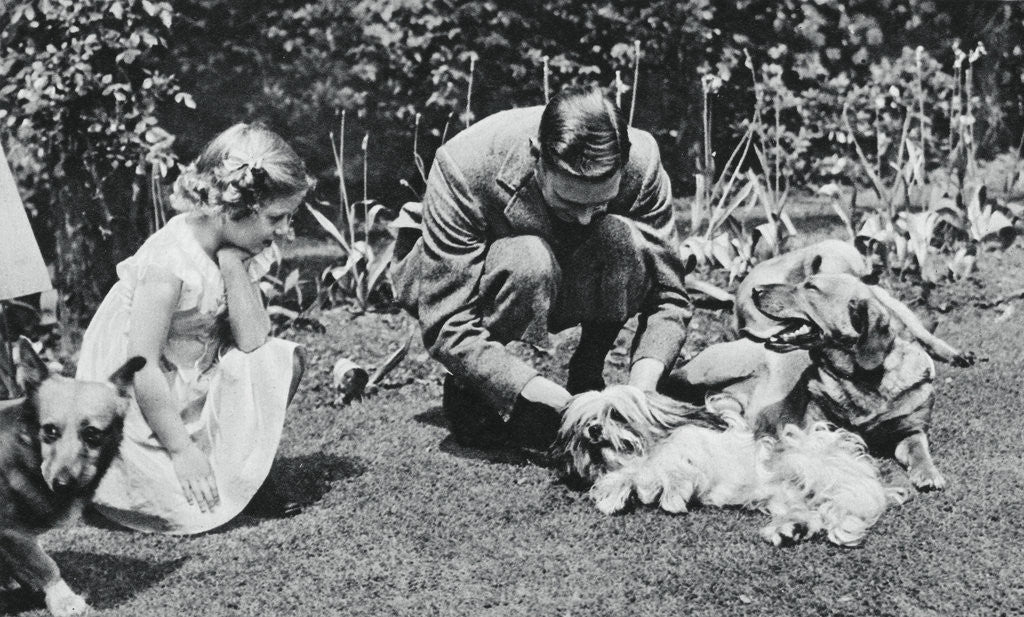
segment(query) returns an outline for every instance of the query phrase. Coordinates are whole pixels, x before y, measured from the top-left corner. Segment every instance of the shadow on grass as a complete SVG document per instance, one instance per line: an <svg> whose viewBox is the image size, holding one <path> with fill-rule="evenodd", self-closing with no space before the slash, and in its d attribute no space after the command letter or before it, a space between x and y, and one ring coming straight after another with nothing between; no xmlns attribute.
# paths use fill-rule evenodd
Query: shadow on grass
<svg viewBox="0 0 1024 617"><path fill-rule="evenodd" d="M277 459L274 463L268 479L285 500L299 503L304 507L320 501L331 489L331 484L335 481L359 476L365 472L366 466L362 459L323 453L314 453L305 455ZM263 517L250 515L243 512L225 524L203 533L210 534L220 534L240 528L258 526ZM88 525L102 529L127 533L136 532L107 519L89 507L83 514L83 521Z"/></svg>
<svg viewBox="0 0 1024 617"><path fill-rule="evenodd" d="M414 416L414 420L420 423L448 430L448 422L444 415L442 407L439 405Z"/></svg>
<svg viewBox="0 0 1024 617"><path fill-rule="evenodd" d="M449 435L439 445L439 450L446 453L460 458L478 460L493 464L514 465L518 466L533 465L544 467L549 466L548 459L544 453L533 450L509 446L489 448L477 448L460 445L453 436Z"/></svg>
<svg viewBox="0 0 1024 617"><path fill-rule="evenodd" d="M460 458L478 460L494 464L550 466L545 452L513 446L486 448L469 447L459 444L450 433L440 443L438 447L440 451ZM440 405L414 416L414 420L423 424L449 430L448 423Z"/></svg>
<svg viewBox="0 0 1024 617"><path fill-rule="evenodd" d="M275 459L268 480L271 484L273 492L278 494L284 501L298 503L303 510L321 500L332 488L332 482L361 475L365 472L366 466L361 459L318 452L305 455ZM240 515L210 533L222 533L237 529L257 526L266 520L271 520L277 517L246 513L244 510Z"/></svg>
<svg viewBox="0 0 1024 617"><path fill-rule="evenodd" d="M165 561L151 562L123 556L72 551L58 551L51 554L71 588L86 598L92 607L102 609L114 608L133 598L137 594L158 583L179 568L187 558L181 557ZM11 615L45 608L44 595L40 592L20 588L0 594L0 614Z"/></svg>
<svg viewBox="0 0 1024 617"><path fill-rule="evenodd" d="M335 481L359 476L365 472L366 466L361 459L318 452L299 456L279 458L274 463L268 479L276 493L286 501L299 503L305 508L321 500L332 488L331 484ZM273 519L263 516L250 514L244 512L222 526L208 532L212 534L225 533L236 529L258 526L262 521Z"/></svg>
<svg viewBox="0 0 1024 617"><path fill-rule="evenodd" d="M305 504L311 504L320 500L330 491L334 482L345 479L357 477L365 473L367 467L364 461L356 457L344 456L318 452L299 456L287 457L277 459L271 472L271 479L285 498Z"/></svg>

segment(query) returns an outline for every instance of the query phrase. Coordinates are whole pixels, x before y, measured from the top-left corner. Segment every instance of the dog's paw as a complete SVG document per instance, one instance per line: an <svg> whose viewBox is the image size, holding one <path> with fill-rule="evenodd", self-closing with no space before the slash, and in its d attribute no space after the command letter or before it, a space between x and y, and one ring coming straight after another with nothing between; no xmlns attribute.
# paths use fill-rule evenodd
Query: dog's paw
<svg viewBox="0 0 1024 617"><path fill-rule="evenodd" d="M910 468L909 473L911 483L920 491L924 491L943 490L946 486L947 482L943 475L932 465Z"/></svg>
<svg viewBox="0 0 1024 617"><path fill-rule="evenodd" d="M688 512L689 497L681 492L675 491L666 491L662 496L660 502L660 506L663 510L672 514L684 514Z"/></svg>
<svg viewBox="0 0 1024 617"><path fill-rule="evenodd" d="M662 479L658 474L649 473L647 474L639 474L635 482L635 489L636 495L640 502L647 505L656 504L663 491L663 484Z"/></svg>
<svg viewBox="0 0 1024 617"><path fill-rule="evenodd" d="M45 589L45 602L51 614L55 617L78 617L88 614L90 608L84 598L73 592L64 580L60 580Z"/></svg>
<svg viewBox="0 0 1024 617"><path fill-rule="evenodd" d="M614 514L625 509L633 490L632 483L624 481L613 474L609 474L598 479L591 489L590 493L598 510L605 514Z"/></svg>
<svg viewBox="0 0 1024 617"><path fill-rule="evenodd" d="M901 506L911 499L913 496L912 490L907 487L903 486L890 486L885 488L886 505Z"/></svg>
<svg viewBox="0 0 1024 617"><path fill-rule="evenodd" d="M978 359L975 353L971 351L965 351L953 356L951 363L954 366L962 368L970 367L974 365Z"/></svg>
<svg viewBox="0 0 1024 617"><path fill-rule="evenodd" d="M857 547L862 544L867 533L871 526L872 521L868 521L858 516L848 515L840 520L832 522L826 533L828 541L835 545L848 548Z"/></svg>
<svg viewBox="0 0 1024 617"><path fill-rule="evenodd" d="M595 496L595 504L598 510L604 514L609 515L615 514L625 509L628 499L616 494L607 494L609 495Z"/></svg>
<svg viewBox="0 0 1024 617"><path fill-rule="evenodd" d="M800 520L788 520L783 522L773 523L761 529L761 536L767 541L777 547L792 545L809 538L814 532L808 522Z"/></svg>

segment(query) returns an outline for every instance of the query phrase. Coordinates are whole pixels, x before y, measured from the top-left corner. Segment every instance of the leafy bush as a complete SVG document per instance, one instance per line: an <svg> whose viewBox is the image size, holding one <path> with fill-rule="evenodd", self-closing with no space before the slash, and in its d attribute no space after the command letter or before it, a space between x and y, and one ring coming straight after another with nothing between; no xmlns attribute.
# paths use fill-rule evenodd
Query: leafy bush
<svg viewBox="0 0 1024 617"><path fill-rule="evenodd" d="M28 197L45 236L53 237L58 289L65 293L66 319L87 314L114 281L114 264L134 251L148 231L146 179L152 168L164 174L174 162L173 137L161 127L157 110L161 103L174 101L191 107L191 98L177 87L173 77L157 67L172 20L171 3L146 0L44 0L18 3L0 17L0 73L8 77L0 87L0 121L5 142L23 145L17 168L36 172Z"/></svg>
<svg viewBox="0 0 1024 617"><path fill-rule="evenodd" d="M703 209L694 216L702 220L715 202L732 203L728 191L709 199L707 193L732 150L754 126L759 131L738 177L753 169L769 221L767 228L737 231L726 238L735 272L741 272L764 246L775 252L788 232L784 209L791 185L848 176L855 161L850 132L866 147L868 163L878 168L907 125L916 167L929 171L940 165L965 117L972 123L971 154L1015 142L1022 126L1016 97L1022 88L1024 57L1018 44L1024 34L1024 3L973 3L969 9L931 0L656 0L651 2L542 0L514 4L495 0L252 0L183 0L172 4L147 0L23 0L0 17L4 49L0 66L11 79L1 86L0 118L14 163L39 222L53 222L62 288L76 292L71 303L87 308L110 281L112 263L135 248L146 226L144 171L170 167L175 153L190 159L210 136L233 122L261 118L292 142L318 178L332 178L338 169L324 128L346 111L351 133L371 135L375 166L365 175L354 158L341 163L341 176L389 210L420 190L433 148L475 119L509 107L543 103L548 91L582 80L612 86L624 75L623 104L636 125L655 134L678 193L697 187ZM950 75L956 39L966 48L983 39L990 54L959 93L961 104L972 102L975 115L932 104L923 114L914 101L951 101L963 82ZM320 182L320 196L332 204L328 218L341 221L346 205L324 191L332 183ZM854 131L847 130L839 112L849 104ZM181 88L193 93L202 113L193 113ZM706 96L709 79L719 86ZM698 123L705 109L712 122ZM887 183L894 171L881 167ZM80 228L84 241L71 240ZM639 79L631 70L640 61Z"/></svg>
<svg viewBox="0 0 1024 617"><path fill-rule="evenodd" d="M770 3L757 0L661 0L639 4L625 0L585 3L562 0L504 3L493 0L359 0L354 2L262 0L241 4L224 0L192 0L175 4L183 17L174 51L179 76L207 112L201 117L173 117L185 140L211 133L242 117L261 117L293 140L319 176L328 178L334 167L322 127L334 123L338 110L347 110L353 131L373 134L380 161L369 178L369 193L388 204L408 196L398 181L418 182L410 152L414 117L422 115L424 157L429 158L453 112L452 134L468 122L505 108L543 103L545 57L553 90L582 79L612 85L618 70L632 89L633 41L641 41L642 69L636 88L635 124L655 134L677 189L692 188L701 139L702 75L714 75L724 82L711 103L718 165L742 135L741 121L749 116L755 104L750 72L744 68L744 49L769 76L765 83L783 97L782 122L794 179L802 182L816 173L815 163L833 154L835 120L849 85L890 81L872 72L903 71L907 64L886 68L881 60L918 46L949 68L953 56L948 42L958 39L969 45L986 37L994 54L977 80L986 117L979 117L979 142L1007 135L990 127L1015 123L1024 56L1014 54L1013 36L1024 29L1024 5L973 4L970 10L928 0L786 0ZM475 58L472 110L466 110L470 63ZM346 172L358 183L359 171L354 161ZM815 112L823 105L832 112L826 119ZM189 141L181 145L186 152L199 144Z"/></svg>

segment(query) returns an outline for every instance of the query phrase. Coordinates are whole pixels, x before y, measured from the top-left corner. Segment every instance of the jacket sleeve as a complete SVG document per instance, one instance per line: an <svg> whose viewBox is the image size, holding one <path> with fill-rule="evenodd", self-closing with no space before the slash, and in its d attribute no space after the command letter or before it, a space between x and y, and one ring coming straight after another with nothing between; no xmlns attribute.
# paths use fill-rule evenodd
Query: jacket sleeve
<svg viewBox="0 0 1024 617"><path fill-rule="evenodd" d="M683 285L683 263L678 253L679 242L672 202L671 183L661 163L658 147L650 135L642 134L642 141L634 146L642 146L648 156L642 158L642 182L636 201L630 208L629 217L638 223L637 227L648 245L647 262L652 281L652 287L640 311L639 324L633 343L632 362L645 358L661 360L670 371L685 341L687 328L692 315L692 304Z"/></svg>
<svg viewBox="0 0 1024 617"><path fill-rule="evenodd" d="M487 226L482 205L477 201L462 172L442 148L437 153L429 175L423 202L423 250L418 308L424 343L429 352L453 374L479 386L479 390L500 410L509 410L528 381L538 374L534 368L506 352L503 345L491 339L489 331L484 327L479 309L479 288L488 247Z"/></svg>

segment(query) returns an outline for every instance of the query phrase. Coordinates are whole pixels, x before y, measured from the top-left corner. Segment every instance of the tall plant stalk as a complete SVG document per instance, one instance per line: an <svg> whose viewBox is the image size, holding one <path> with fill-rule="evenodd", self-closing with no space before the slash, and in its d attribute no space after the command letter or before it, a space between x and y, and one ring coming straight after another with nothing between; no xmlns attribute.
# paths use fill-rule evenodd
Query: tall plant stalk
<svg viewBox="0 0 1024 617"><path fill-rule="evenodd" d="M928 133L926 123L924 100L925 96L923 82L923 63L922 59L924 50L923 46L918 46L915 51L916 79L916 96L918 104L918 110L922 160L927 160L927 151Z"/></svg>
<svg viewBox="0 0 1024 617"><path fill-rule="evenodd" d="M954 58L953 66L954 72L954 85L950 103L949 134L949 151L953 152L958 145L957 139L959 138L961 129L962 95L962 64L966 56L963 51L959 49L959 44L955 41L953 46Z"/></svg>
<svg viewBox="0 0 1024 617"><path fill-rule="evenodd" d="M641 44L639 40L634 40L634 71L631 98L631 104L628 122L628 126L632 126L636 107L637 95L639 79L640 57L641 51Z"/></svg>
<svg viewBox="0 0 1024 617"><path fill-rule="evenodd" d="M968 57L968 65L965 75L965 88L964 86L966 112L969 124L965 131L965 135L968 141L969 147L969 157L968 164L972 174L977 172L975 129L976 123L974 115L972 96L973 92L973 67L975 62L983 55L987 53L983 44L979 42L973 51L971 51Z"/></svg>
<svg viewBox="0 0 1024 617"><path fill-rule="evenodd" d="M712 113L710 105L711 83L709 76L705 76L702 80L703 102L702 118L703 128L703 141L704 167L705 185L709 191L715 175L713 155L711 147L711 139Z"/></svg>
<svg viewBox="0 0 1024 617"><path fill-rule="evenodd" d="M465 124L467 128L472 124L472 94L476 60L476 54L470 54L470 64L465 113Z"/></svg>
<svg viewBox="0 0 1024 617"><path fill-rule="evenodd" d="M363 201L364 203L368 201L368 159L367 154L369 133L366 133L361 143L361 149L363 157L362 165L363 179Z"/></svg>
<svg viewBox="0 0 1024 617"><path fill-rule="evenodd" d="M450 111L447 117L443 128L441 137L440 141L440 145L444 145L446 141L448 132L453 118L455 113L454 111Z"/></svg>
<svg viewBox="0 0 1024 617"><path fill-rule="evenodd" d="M420 176L421 181L425 184L427 180L427 176L424 161L419 152L419 133L421 121L421 114L417 113L415 117L414 130L413 156L415 165Z"/></svg>
<svg viewBox="0 0 1024 617"><path fill-rule="evenodd" d="M337 138L330 132L330 137L339 185L339 195L341 203L341 213L345 220L345 229L347 237L347 243L342 244L347 253L355 243L355 232L351 205L348 197L345 176L345 129L346 111L342 110L340 114L339 127Z"/></svg>
<svg viewBox="0 0 1024 617"><path fill-rule="evenodd" d="M550 96L549 76L550 72L549 63L549 56L545 55L543 58L543 92L545 105L549 102Z"/></svg>

